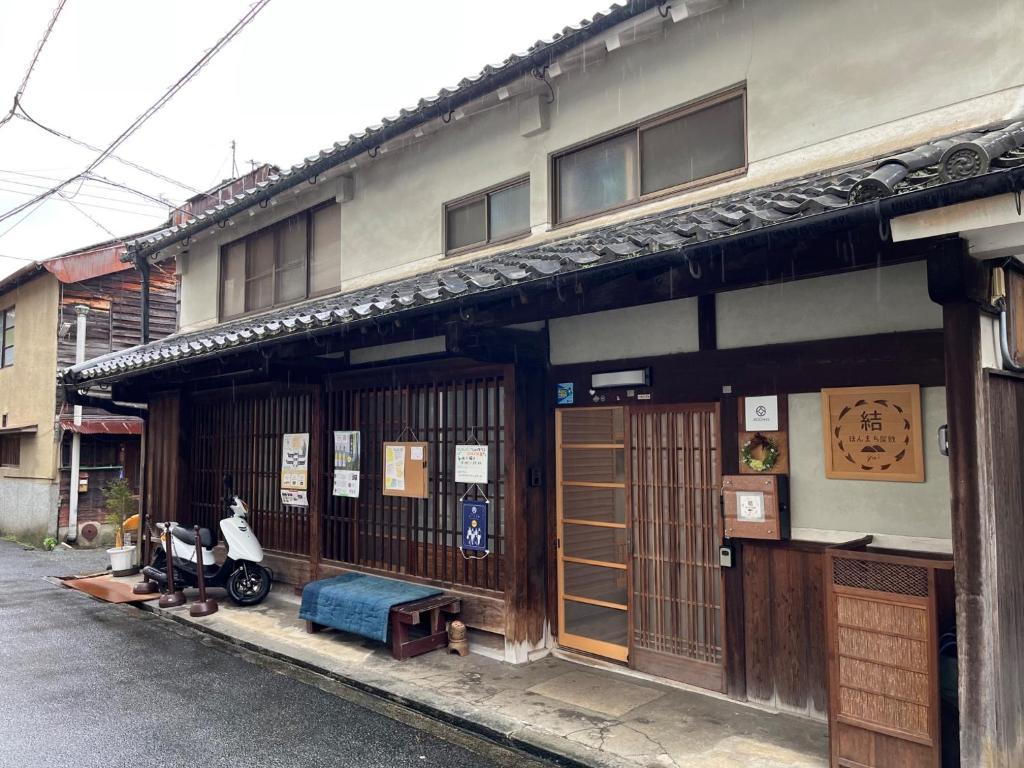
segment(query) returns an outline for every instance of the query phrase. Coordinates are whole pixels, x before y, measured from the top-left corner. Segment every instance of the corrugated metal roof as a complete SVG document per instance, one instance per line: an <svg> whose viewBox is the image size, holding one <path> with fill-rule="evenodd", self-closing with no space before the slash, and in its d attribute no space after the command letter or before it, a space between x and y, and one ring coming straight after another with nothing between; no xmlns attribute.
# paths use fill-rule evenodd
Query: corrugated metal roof
<svg viewBox="0 0 1024 768"><path fill-rule="evenodd" d="M1024 165L1024 122L1014 122L931 142L912 150L831 172L822 173L701 204L691 205L531 246L515 247L455 266L442 267L425 274L343 294L313 300L223 324L207 330L173 336L157 342L91 360L64 373L66 383L126 377L142 371L323 328L356 324L451 300L468 300L507 287L579 272L615 262L638 261L659 254L684 252L692 245L711 242L813 216L853 208L867 209L875 200Z"/></svg>

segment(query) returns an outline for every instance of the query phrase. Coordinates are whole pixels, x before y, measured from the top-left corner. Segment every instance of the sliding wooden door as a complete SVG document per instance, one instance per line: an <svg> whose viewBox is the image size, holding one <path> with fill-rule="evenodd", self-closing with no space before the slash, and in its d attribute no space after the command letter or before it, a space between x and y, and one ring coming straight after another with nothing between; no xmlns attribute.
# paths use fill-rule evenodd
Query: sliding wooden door
<svg viewBox="0 0 1024 768"><path fill-rule="evenodd" d="M723 639L723 592L718 550L721 539L720 496L721 484L718 415L716 404L630 407L627 418L628 490L633 541L632 554L632 617L629 648L630 665L640 670L714 690L724 690Z"/></svg>
<svg viewBox="0 0 1024 768"><path fill-rule="evenodd" d="M603 407L556 411L556 440L559 618L559 642L562 646L622 661L627 660L629 629L629 561L628 518L626 511L624 409Z"/></svg>

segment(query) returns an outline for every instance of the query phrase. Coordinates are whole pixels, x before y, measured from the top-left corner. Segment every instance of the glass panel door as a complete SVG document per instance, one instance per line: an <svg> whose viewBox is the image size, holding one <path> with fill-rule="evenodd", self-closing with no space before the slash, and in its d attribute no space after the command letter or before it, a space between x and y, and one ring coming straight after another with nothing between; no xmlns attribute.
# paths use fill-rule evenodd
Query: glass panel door
<svg viewBox="0 0 1024 768"><path fill-rule="evenodd" d="M623 408L566 409L556 412L559 611L559 643L564 646L622 661L627 660L629 639L629 538L626 498Z"/></svg>

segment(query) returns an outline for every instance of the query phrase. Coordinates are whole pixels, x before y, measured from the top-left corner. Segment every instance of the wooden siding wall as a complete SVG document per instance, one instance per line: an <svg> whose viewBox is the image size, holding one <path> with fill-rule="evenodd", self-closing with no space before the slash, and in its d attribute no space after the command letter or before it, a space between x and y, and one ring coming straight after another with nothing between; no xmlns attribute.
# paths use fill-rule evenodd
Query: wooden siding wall
<svg viewBox="0 0 1024 768"><path fill-rule="evenodd" d="M184 482L183 473L185 464L182 457L184 448L182 440L182 403L178 392L155 394L150 397L147 424L144 489L145 522L151 526L155 523L174 520L187 523L182 517L181 502L183 498Z"/></svg>
<svg viewBox="0 0 1024 768"><path fill-rule="evenodd" d="M825 615L822 546L746 541L741 544L746 693L747 700L824 721L827 717L827 664L825 642Z"/></svg>
<svg viewBox="0 0 1024 768"><path fill-rule="evenodd" d="M86 305L91 309L87 317L86 352L87 359L141 344L141 279L137 270L131 269L75 283L62 284L58 323L67 322L71 324L70 331L58 339L58 366L64 368L74 364L76 344L75 329L76 318L75 305ZM150 338L155 340L173 333L177 327L176 280L173 272L154 269L151 273L150 286ZM63 391L58 389L57 411L63 406ZM101 414L100 410L87 408L85 412Z"/></svg>

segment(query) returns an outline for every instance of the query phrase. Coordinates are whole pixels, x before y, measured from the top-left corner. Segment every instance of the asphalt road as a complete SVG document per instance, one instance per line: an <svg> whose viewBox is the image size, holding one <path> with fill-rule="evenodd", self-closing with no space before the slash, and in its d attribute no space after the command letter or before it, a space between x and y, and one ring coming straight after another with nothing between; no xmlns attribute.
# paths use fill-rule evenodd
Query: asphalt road
<svg viewBox="0 0 1024 768"><path fill-rule="evenodd" d="M25 551L17 545L0 540L0 768L145 768L149 767L314 768L329 766L399 768L405 766L508 766L541 768L542 763L305 671L253 654L129 606L108 605L47 581L48 577L101 570L106 557L98 553Z"/></svg>

